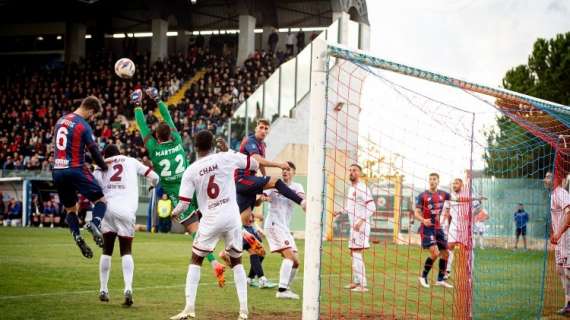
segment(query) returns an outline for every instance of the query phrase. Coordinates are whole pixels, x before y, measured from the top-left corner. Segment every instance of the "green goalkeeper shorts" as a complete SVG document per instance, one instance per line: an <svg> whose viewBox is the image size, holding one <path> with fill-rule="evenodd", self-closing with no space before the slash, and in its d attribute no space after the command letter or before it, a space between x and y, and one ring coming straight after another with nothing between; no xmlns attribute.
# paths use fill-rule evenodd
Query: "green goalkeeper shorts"
<svg viewBox="0 0 570 320"><path fill-rule="evenodd" d="M196 214L197 210L196 200L195 197L194 197L188 208L184 212L179 215L178 220L181 224L186 225L188 225L199 221L199 216L200 215ZM166 193L171 200L174 208L178 205L179 201L178 195L173 193Z"/></svg>

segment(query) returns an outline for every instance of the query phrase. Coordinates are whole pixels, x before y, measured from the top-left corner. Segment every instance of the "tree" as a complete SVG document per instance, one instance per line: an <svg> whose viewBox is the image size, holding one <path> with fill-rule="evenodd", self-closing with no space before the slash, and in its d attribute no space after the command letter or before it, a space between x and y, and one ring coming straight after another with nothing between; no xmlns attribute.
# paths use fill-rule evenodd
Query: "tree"
<svg viewBox="0 0 570 320"><path fill-rule="evenodd" d="M526 65L520 65L508 71L503 79L503 86L507 89L570 106L570 31L549 40L539 39L534 43L533 50ZM486 133L488 149L483 157L486 163L485 174L503 178L527 177L532 178L538 178L543 177L546 171L552 169L553 151L551 147L534 136L507 117L503 115L497 118L497 127Z"/></svg>

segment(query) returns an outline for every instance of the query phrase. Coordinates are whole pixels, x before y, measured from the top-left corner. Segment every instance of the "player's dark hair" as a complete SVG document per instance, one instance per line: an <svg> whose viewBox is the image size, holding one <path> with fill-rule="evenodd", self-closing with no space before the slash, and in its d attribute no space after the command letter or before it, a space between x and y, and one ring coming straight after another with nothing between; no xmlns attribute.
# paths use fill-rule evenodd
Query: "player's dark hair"
<svg viewBox="0 0 570 320"><path fill-rule="evenodd" d="M293 168L291 169L296 170L296 168L295 164L291 161L287 161L288 164L290 168Z"/></svg>
<svg viewBox="0 0 570 320"><path fill-rule="evenodd" d="M433 177L432 176L439 178L437 179L440 179L440 177L438 173L431 173L430 172L429 177Z"/></svg>
<svg viewBox="0 0 570 320"><path fill-rule="evenodd" d="M106 146L103 151L103 157L106 158L112 157L120 154L119 148L115 145L114 144L110 144Z"/></svg>
<svg viewBox="0 0 570 320"><path fill-rule="evenodd" d="M270 126L270 124L269 120L265 119L260 119L258 120L257 121L256 126L260 126L258 125L263 124L267 126Z"/></svg>
<svg viewBox="0 0 570 320"><path fill-rule="evenodd" d="M349 166L354 167L355 167L359 169L360 172L362 172L362 167L358 164L354 163Z"/></svg>
<svg viewBox="0 0 570 320"><path fill-rule="evenodd" d="M164 142L169 140L171 136L171 128L164 122L160 122L156 130L157 137L159 141L160 142Z"/></svg>
<svg viewBox="0 0 570 320"><path fill-rule="evenodd" d="M98 113L101 111L102 107L101 101L96 97L94 96L89 96L82 100L81 104L81 108L82 108L93 111L94 113Z"/></svg>
<svg viewBox="0 0 570 320"><path fill-rule="evenodd" d="M195 141L195 146L197 150L198 151L203 152L210 151L213 147L213 143L214 137L212 133L210 131L206 130L202 130L196 134Z"/></svg>

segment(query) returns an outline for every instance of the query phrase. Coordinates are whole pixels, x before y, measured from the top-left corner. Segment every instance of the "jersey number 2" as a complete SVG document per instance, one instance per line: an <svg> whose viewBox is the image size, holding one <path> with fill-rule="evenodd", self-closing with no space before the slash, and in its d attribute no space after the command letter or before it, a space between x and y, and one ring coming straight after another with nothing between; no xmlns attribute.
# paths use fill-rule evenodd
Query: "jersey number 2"
<svg viewBox="0 0 570 320"><path fill-rule="evenodd" d="M117 182L122 180L122 179L121 175L123 171L123 167L122 164L117 164L113 166L113 169L116 171L110 179L110 181Z"/></svg>
<svg viewBox="0 0 570 320"><path fill-rule="evenodd" d="M213 176L210 176L209 181L207 187L207 193L208 197L212 199L216 199L218 196L220 192L220 188L218 184L215 183L215 175L211 175Z"/></svg>

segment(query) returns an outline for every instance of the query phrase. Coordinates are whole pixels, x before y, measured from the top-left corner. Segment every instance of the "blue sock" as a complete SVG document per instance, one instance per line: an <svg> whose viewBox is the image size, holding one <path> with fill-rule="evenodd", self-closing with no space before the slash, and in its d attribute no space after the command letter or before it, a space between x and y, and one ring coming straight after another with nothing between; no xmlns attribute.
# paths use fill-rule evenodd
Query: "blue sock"
<svg viewBox="0 0 570 320"><path fill-rule="evenodd" d="M74 238L80 235L79 222L77 215L73 212L68 212L65 219Z"/></svg>
<svg viewBox="0 0 570 320"><path fill-rule="evenodd" d="M105 214L107 208L106 203L102 202L96 202L93 208L93 215L92 222L98 227L100 227L101 222Z"/></svg>
<svg viewBox="0 0 570 320"><path fill-rule="evenodd" d="M302 204L301 203L303 199L296 194L296 192L291 189L280 179L276 181L275 187L279 192L279 193L298 204Z"/></svg>

